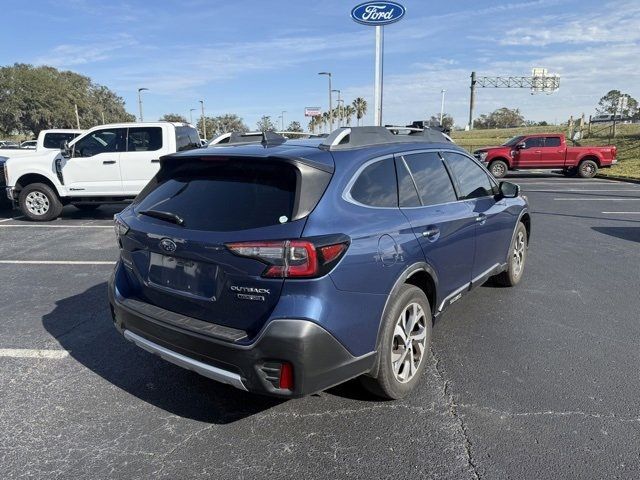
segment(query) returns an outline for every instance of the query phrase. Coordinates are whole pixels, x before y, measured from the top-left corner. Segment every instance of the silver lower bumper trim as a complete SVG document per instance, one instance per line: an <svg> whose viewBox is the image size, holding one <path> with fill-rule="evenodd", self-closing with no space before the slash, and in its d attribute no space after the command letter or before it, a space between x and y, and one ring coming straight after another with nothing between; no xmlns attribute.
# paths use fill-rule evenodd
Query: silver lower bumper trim
<svg viewBox="0 0 640 480"><path fill-rule="evenodd" d="M124 330L124 337L141 348L159 356L167 361L186 369L191 370L206 377L222 383L228 384L242 390L248 391L241 379L240 375L212 366L188 357L168 349L150 341L128 330Z"/></svg>

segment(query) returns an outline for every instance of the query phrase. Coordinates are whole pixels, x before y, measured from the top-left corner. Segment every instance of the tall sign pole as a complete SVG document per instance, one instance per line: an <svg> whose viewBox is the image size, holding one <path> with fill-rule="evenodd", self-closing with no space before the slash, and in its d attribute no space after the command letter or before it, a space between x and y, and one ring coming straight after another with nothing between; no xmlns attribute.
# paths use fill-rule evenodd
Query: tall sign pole
<svg viewBox="0 0 640 480"><path fill-rule="evenodd" d="M374 125L378 126L382 126L383 96L383 59L384 37L384 25L399 21L406 14L406 9L397 2L384 0L380 1L371 1L360 4L353 8L351 12L352 19L358 23L369 26L375 26L375 58L374 81Z"/></svg>
<svg viewBox="0 0 640 480"><path fill-rule="evenodd" d="M383 69L384 27L379 25L375 26L375 67L374 100L374 126L382 126L382 105L383 83Z"/></svg>

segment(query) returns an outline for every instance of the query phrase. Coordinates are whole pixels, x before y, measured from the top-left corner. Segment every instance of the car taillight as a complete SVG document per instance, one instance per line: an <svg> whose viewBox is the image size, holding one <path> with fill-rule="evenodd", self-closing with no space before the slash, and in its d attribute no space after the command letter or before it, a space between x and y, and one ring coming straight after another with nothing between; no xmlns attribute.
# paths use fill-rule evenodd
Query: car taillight
<svg viewBox="0 0 640 480"><path fill-rule="evenodd" d="M236 255L256 259L268 265L261 276L271 278L311 278L323 275L332 269L348 248L349 242L348 237L341 236L321 237L314 239L249 242L239 242L226 244L227 248Z"/></svg>

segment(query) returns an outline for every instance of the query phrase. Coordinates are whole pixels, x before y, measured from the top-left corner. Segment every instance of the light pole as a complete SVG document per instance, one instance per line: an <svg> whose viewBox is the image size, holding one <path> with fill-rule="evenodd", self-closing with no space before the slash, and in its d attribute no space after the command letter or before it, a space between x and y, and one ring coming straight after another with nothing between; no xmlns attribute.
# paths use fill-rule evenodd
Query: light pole
<svg viewBox="0 0 640 480"><path fill-rule="evenodd" d="M341 111L340 104L342 100L341 97L341 90L339 89L333 89L332 92L336 92L338 96L337 100L338 120L338 128L342 127L341 126Z"/></svg>
<svg viewBox="0 0 640 480"><path fill-rule="evenodd" d="M195 111L198 109L193 108L191 109L190 110L190 123L193 124L193 111Z"/></svg>
<svg viewBox="0 0 640 480"><path fill-rule="evenodd" d="M444 125L443 124L444 106L444 105L446 89L442 89L441 92L441 102L440 121L440 126Z"/></svg>
<svg viewBox="0 0 640 480"><path fill-rule="evenodd" d="M143 112L142 101L141 92L143 91L147 91L150 89L143 87L142 88L138 88L138 92L139 110L139 114L140 122L143 122Z"/></svg>
<svg viewBox="0 0 640 480"><path fill-rule="evenodd" d="M334 130L333 129L333 125L332 104L332 74L329 72L320 72L317 74L321 75L325 75L328 76L329 86L328 88L329 92L329 111L328 109L329 121L330 131Z"/></svg>
<svg viewBox="0 0 640 480"><path fill-rule="evenodd" d="M206 130L206 126L204 108L204 101L202 100L200 100L202 116L202 125L203 137L206 141L207 139Z"/></svg>
<svg viewBox="0 0 640 480"><path fill-rule="evenodd" d="M285 113L287 113L286 111L282 111L281 114L281 128L283 132L285 129Z"/></svg>

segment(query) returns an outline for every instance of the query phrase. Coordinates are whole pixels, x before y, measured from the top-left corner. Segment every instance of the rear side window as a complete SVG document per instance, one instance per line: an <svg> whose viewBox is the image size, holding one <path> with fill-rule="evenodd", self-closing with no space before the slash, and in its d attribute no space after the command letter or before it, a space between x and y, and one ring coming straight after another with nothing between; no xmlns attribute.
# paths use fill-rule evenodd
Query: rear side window
<svg viewBox="0 0 640 480"><path fill-rule="evenodd" d="M128 129L127 146L127 152L150 151L155 151L161 149L163 145L162 142L162 127L137 127Z"/></svg>
<svg viewBox="0 0 640 480"><path fill-rule="evenodd" d="M201 147L200 139L198 131L194 128L189 126L180 126L175 128L176 136L176 147L178 152L183 151L189 150Z"/></svg>
<svg viewBox="0 0 640 480"><path fill-rule="evenodd" d="M411 172L419 193L422 204L426 206L458 201L451 180L445 168L441 158L436 152L429 152L427 153L422 153L406 155L403 157Z"/></svg>
<svg viewBox="0 0 640 480"><path fill-rule="evenodd" d="M185 228L198 230L219 231L236 231L275 225L290 221L294 207L297 178L296 168L287 164L243 161L232 161L222 163L206 162L186 163L169 174L169 178L159 179L159 184L141 199L135 211L154 210L173 213L183 218Z"/></svg>
<svg viewBox="0 0 640 480"><path fill-rule="evenodd" d="M389 158L375 162L367 166L359 175L352 187L350 193L352 199L361 204L373 207L398 207L398 200L396 174L393 159Z"/></svg>
<svg viewBox="0 0 640 480"><path fill-rule="evenodd" d="M493 195L493 186L485 169L466 156L461 154L450 152L443 152L448 166L456 180L459 189L460 199L470 199Z"/></svg>
<svg viewBox="0 0 640 480"><path fill-rule="evenodd" d="M54 132L50 133L46 133L44 137L43 144L43 148L54 149L58 149L63 147L65 141L69 142L81 134L79 133L61 133Z"/></svg>
<svg viewBox="0 0 640 480"><path fill-rule="evenodd" d="M545 140L545 146L548 147L558 147L561 145L561 141L560 137L546 137Z"/></svg>

